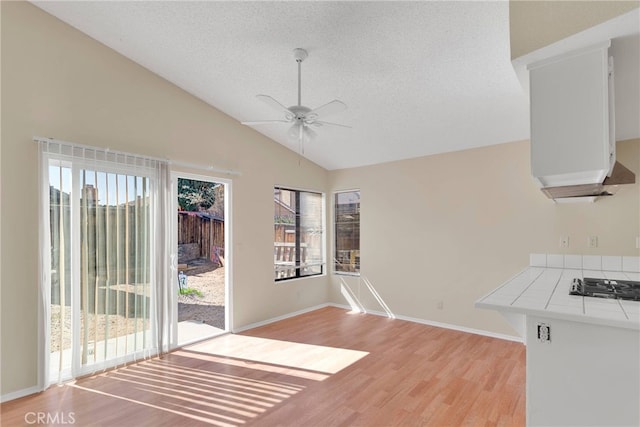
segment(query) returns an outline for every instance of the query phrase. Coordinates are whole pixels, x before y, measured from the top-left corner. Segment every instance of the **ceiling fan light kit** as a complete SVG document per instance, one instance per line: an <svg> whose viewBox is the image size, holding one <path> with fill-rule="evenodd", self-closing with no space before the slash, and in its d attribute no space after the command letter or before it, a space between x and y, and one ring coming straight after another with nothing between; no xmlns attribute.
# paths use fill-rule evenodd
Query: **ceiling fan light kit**
<svg viewBox="0 0 640 427"><path fill-rule="evenodd" d="M270 96L266 95L257 95L257 98L264 102L280 113L284 115L284 119L252 121L243 121L242 124L251 126L278 123L285 123L292 124L287 134L289 138L298 142L300 149L300 153L304 154L304 142L315 140L316 134L310 127L318 128L324 126L331 126L349 128L350 126L318 120L323 117L341 112L347 109L347 105L338 100L334 100L314 109L302 105L301 94L301 64L308 57L308 53L305 49L297 48L293 50L294 58L298 67L298 90L297 105L286 107L281 103Z"/></svg>

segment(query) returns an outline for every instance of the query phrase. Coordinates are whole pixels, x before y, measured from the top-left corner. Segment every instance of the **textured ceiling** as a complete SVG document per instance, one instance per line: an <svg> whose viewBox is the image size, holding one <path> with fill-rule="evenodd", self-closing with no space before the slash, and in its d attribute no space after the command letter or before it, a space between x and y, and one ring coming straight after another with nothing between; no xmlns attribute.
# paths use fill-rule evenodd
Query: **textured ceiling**
<svg viewBox="0 0 640 427"><path fill-rule="evenodd" d="M327 120L350 125L352 129L320 128L318 138L305 146L305 157L328 169L339 169L507 142L528 138L528 100L510 64L508 2L437 2L35 2L36 5L240 121L281 118L275 112L256 98L255 94L267 94L287 105L296 104L297 70L292 51L296 46L308 49L309 56L302 66L302 103L312 109L336 98L348 104L348 110ZM287 139L287 124L274 124L254 128L274 140L296 151L298 146Z"/></svg>

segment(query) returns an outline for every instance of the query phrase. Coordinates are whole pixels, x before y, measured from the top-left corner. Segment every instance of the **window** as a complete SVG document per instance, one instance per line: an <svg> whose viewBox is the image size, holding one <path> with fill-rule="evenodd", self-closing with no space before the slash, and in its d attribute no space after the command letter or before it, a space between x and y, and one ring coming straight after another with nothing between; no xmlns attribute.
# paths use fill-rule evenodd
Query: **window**
<svg viewBox="0 0 640 427"><path fill-rule="evenodd" d="M352 273L359 274L360 270L360 191L348 191L346 192L340 192L335 194L335 247L334 270L337 273Z"/></svg>
<svg viewBox="0 0 640 427"><path fill-rule="evenodd" d="M276 187L274 191L274 267L276 280L282 280L323 274L324 265L323 246L324 233L323 228L323 206L324 198L321 193L317 193Z"/></svg>

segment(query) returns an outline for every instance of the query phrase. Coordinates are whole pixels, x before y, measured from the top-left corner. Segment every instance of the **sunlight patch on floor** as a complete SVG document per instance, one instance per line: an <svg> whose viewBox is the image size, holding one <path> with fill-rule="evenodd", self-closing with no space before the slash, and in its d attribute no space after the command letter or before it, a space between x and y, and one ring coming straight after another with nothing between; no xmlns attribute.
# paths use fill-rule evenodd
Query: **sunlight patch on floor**
<svg viewBox="0 0 640 427"><path fill-rule="evenodd" d="M210 414L197 414L189 413L184 409L174 409L145 402L141 400L126 397L118 394L110 393L74 384L70 386L78 389L108 397L113 398L148 407L164 411L189 418L209 424L221 427L234 427L247 422L243 419L237 418L220 416L216 414L217 420L211 418ZM203 411L199 411L189 408L189 410L197 413Z"/></svg>
<svg viewBox="0 0 640 427"><path fill-rule="evenodd" d="M185 357L201 359L202 353L176 351L162 359L155 358L102 374L104 381L99 387L91 387L89 382L67 384L71 387L174 414L221 427L239 426L275 407L305 389L304 385L287 382L255 379L229 373L220 372L216 369L224 369L227 359L221 358L221 363L205 364L212 369L202 369L191 367L172 361L171 358L178 360ZM235 371L241 372L245 369L254 369L250 366Z"/></svg>
<svg viewBox="0 0 640 427"><path fill-rule="evenodd" d="M320 380L338 372L356 362L369 354L368 352L346 349L276 340L242 335L228 334L208 341L188 346L184 350L191 351L214 356L231 358L254 362L250 365L252 369L273 370L285 368L285 374ZM225 363L229 363L228 359Z"/></svg>
<svg viewBox="0 0 640 427"><path fill-rule="evenodd" d="M190 320L178 322L178 345L181 346L190 344L194 342L209 338L226 333L226 331L222 329L201 322Z"/></svg>

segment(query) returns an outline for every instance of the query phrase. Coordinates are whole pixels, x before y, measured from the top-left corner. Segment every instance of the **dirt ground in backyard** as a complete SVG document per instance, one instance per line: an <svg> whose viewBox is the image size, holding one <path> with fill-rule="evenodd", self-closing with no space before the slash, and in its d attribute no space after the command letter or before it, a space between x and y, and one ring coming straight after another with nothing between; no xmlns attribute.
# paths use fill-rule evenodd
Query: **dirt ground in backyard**
<svg viewBox="0 0 640 427"><path fill-rule="evenodd" d="M200 297L195 295L178 295L178 321L184 321L189 320L201 322L225 330L225 289L224 268L207 260L197 260L190 264L185 273L188 277L187 286L200 291L204 295ZM87 324L90 341L97 340L96 330L103 340L107 323L110 338L137 332L149 327L147 319L127 319L121 315L112 315L106 316L102 314L97 315L89 314L89 320ZM51 304L51 351L55 352L60 350L61 343L63 349L71 348L71 309L67 306L62 316L61 306ZM132 285L118 285L110 288L134 293L143 294L146 289ZM81 312L80 324L84 327L84 313ZM60 330L64 323L65 332L60 335Z"/></svg>
<svg viewBox="0 0 640 427"><path fill-rule="evenodd" d="M187 276L187 287L200 291L204 295L201 297L194 295L178 295L178 321L184 321L188 320L199 321L221 329L225 329L225 286L224 267L218 267L218 264L205 260L196 260L189 263L187 268L184 272Z"/></svg>

